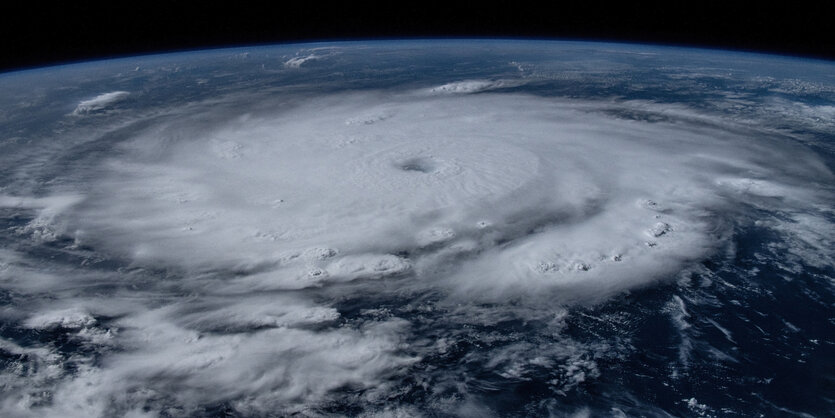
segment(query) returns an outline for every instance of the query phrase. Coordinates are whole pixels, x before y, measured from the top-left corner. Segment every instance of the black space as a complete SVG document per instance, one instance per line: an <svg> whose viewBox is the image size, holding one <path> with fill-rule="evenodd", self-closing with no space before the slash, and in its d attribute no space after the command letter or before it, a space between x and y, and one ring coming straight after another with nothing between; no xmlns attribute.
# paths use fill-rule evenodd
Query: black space
<svg viewBox="0 0 835 418"><path fill-rule="evenodd" d="M392 1L376 4L352 1L333 6L303 1L289 4L282 2L208 2L193 4L171 1L166 5L113 1L108 3L86 2L64 2L56 6L43 1L9 2L0 7L0 71L71 61L176 50L317 40L462 37L551 38L636 42L698 46L766 52L835 60L835 8L828 2L739 5L714 1L611 5L600 1L550 2L548 7L522 1L509 1L489 3L417 2Z"/></svg>

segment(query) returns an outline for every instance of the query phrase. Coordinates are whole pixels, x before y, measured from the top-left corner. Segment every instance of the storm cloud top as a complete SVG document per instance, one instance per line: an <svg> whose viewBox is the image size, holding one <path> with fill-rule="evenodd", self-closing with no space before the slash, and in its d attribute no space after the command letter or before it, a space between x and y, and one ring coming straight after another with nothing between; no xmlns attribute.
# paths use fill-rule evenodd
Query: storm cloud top
<svg viewBox="0 0 835 418"><path fill-rule="evenodd" d="M4 235L10 244L0 254L2 288L26 301L6 310L5 320L26 331L60 333L87 351L69 358L55 348L4 338L1 348L39 366L26 374L5 371L2 409L14 415L209 414L219 405L241 414L325 413L335 405L367 405L352 412L417 414L430 411L461 415L490 413L477 386L453 388L463 369L426 367L473 337L458 328L516 321L535 327L522 335L471 354L468 358L510 380L532 379L539 367L551 369L551 391L564 394L601 373L598 360L621 355L615 346L578 340L562 333L569 315L645 288L688 278L711 260L733 254L740 229L756 222L784 238L784 251L801 265L832 269L834 176L822 151L749 113L734 118L705 107L635 98L533 93L546 79L571 80L573 72L531 74L519 60L508 60L507 69L493 77L453 77L387 87L317 91L298 78L298 88L271 91L224 85L222 79L196 79L194 85L218 89L217 97L187 100L171 106L133 108L145 92L127 87L77 102L59 137L5 171L0 208L27 216ZM303 52L278 57L266 77L297 77L348 53L330 48L325 55ZM395 394L413 391L424 384L426 405L405 402L390 410ZM67 260L46 269L30 251L42 247ZM686 304L680 297L670 310L686 324ZM803 118L782 103L782 118ZM750 212L780 214L752 218ZM724 107L738 99L724 97Z"/></svg>

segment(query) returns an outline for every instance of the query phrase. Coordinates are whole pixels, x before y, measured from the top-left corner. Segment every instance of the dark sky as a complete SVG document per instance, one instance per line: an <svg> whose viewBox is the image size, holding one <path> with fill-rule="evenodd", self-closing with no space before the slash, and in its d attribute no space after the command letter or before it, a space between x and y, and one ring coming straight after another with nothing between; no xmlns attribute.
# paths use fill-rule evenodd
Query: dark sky
<svg viewBox="0 0 835 418"><path fill-rule="evenodd" d="M830 2L739 5L727 1L673 2L611 5L597 1L552 2L550 8L523 1L480 3L390 1L383 3L344 1L338 7L304 0L282 6L282 2L206 2L199 6L173 0L164 5L113 0L107 3L66 1L56 6L40 1L14 1L0 6L0 71L69 61L185 49L312 40L445 37L522 37L630 41L738 49L835 59L835 9Z"/></svg>

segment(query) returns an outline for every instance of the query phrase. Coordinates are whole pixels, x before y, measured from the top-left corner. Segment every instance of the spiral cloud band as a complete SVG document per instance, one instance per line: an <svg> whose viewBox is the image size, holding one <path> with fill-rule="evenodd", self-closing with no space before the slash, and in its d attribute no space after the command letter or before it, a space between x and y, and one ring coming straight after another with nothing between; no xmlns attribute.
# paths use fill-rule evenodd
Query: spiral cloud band
<svg viewBox="0 0 835 418"><path fill-rule="evenodd" d="M0 274L4 287L25 295L54 294L7 313L26 329L48 332L60 330L96 355L76 354L72 371L61 369L57 353L4 340L2 347L39 365L23 377L4 374L4 409L15 414L70 416L212 414L218 404L242 414L313 414L337 403L387 405L405 387L431 387L433 411L474 417L486 413L473 391L456 382L463 370L422 367L424 359L441 357L470 338L465 326L515 320L537 324L537 331L468 357L508 379L524 380L537 367L550 368L553 389L560 394L601 373L597 363L616 348L583 343L562 335L571 308L589 306L660 281L673 281L730 246L738 225L756 220L740 214L743 207L781 212L783 217L761 220L787 237L786 253L831 267L833 175L812 149L750 123L732 122L704 111L643 101L581 100L502 90L523 85L525 80L456 80L412 89L337 92L279 98L232 93L222 101L198 103L114 122L117 129L142 121L104 154L77 164L45 194L27 196L9 187L0 198L1 207L33 214L15 233L39 243L65 242L65 257L96 252L81 267L68 265L45 271L13 247L0 252ZM117 91L82 101L67 115L80 123L131 101L135 92ZM321 59L294 60L284 71L299 71ZM378 409L379 414L418 414L402 405L400 410ZM32 393L51 392L48 402ZM92 131L91 137L105 138L109 133ZM49 151L60 156L61 143Z"/></svg>
<svg viewBox="0 0 835 418"><path fill-rule="evenodd" d="M246 273L222 283L196 281L195 287L216 292L296 289L407 274L428 286L442 286L489 298L545 291L558 300L604 296L682 269L689 262L702 259L726 237L729 223L717 209L755 196L807 202L816 200L815 188L804 188L808 181L829 174L805 157L801 166L773 165L779 148L770 142L756 142L715 125L680 129L685 122L652 124L607 117L592 106L516 95L392 96L356 94L313 100L276 115L246 116L195 133L180 122L160 126L124 144L125 153L106 161L89 200L66 215L67 225L81 242L91 240L143 265L170 266L194 273L233 270Z"/></svg>

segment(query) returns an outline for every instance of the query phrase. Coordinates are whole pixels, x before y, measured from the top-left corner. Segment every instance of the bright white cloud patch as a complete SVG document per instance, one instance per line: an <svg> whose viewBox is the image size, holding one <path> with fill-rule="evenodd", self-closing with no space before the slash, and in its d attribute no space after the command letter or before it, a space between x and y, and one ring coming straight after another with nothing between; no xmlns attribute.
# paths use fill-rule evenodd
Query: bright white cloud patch
<svg viewBox="0 0 835 418"><path fill-rule="evenodd" d="M322 59L333 55L337 53L335 48L322 47L320 48L313 48L300 51L293 57L284 62L284 67L289 68L301 68L305 63Z"/></svg>
<svg viewBox="0 0 835 418"><path fill-rule="evenodd" d="M320 57L315 55L309 55L307 56L299 57L295 57L287 60L284 64L285 67L292 68L299 68L305 63L312 60L320 59Z"/></svg>
<svg viewBox="0 0 835 418"><path fill-rule="evenodd" d="M74 115L82 115L92 113L106 109L109 106L117 102L122 100L128 96L130 92L122 91L113 91L115 92L103 93L91 99L79 102L78 104L72 113Z"/></svg>
<svg viewBox="0 0 835 418"><path fill-rule="evenodd" d="M465 80L446 84L439 86L433 87L428 90L429 93L438 94L460 94L475 93L495 89L513 87L523 83L519 80Z"/></svg>
<svg viewBox="0 0 835 418"><path fill-rule="evenodd" d="M750 196L814 199L814 192L790 186L798 177L781 178L768 163L774 144L755 144L713 128L684 130L667 123L642 124L597 113L587 106L516 95L492 95L441 97L347 95L311 101L283 114L248 118L193 136L183 125L171 124L126 144L122 158L109 160L89 202L79 211L67 214L67 225L80 236L142 264L171 266L197 272L233 268L255 272L224 284L237 289L296 289L364 278L381 278L401 274L414 267L423 280L491 298L558 288L562 298L596 298L666 275L708 255L722 238L723 219L714 210ZM799 175L830 175L806 166ZM754 170L763 180L747 177Z"/></svg>

